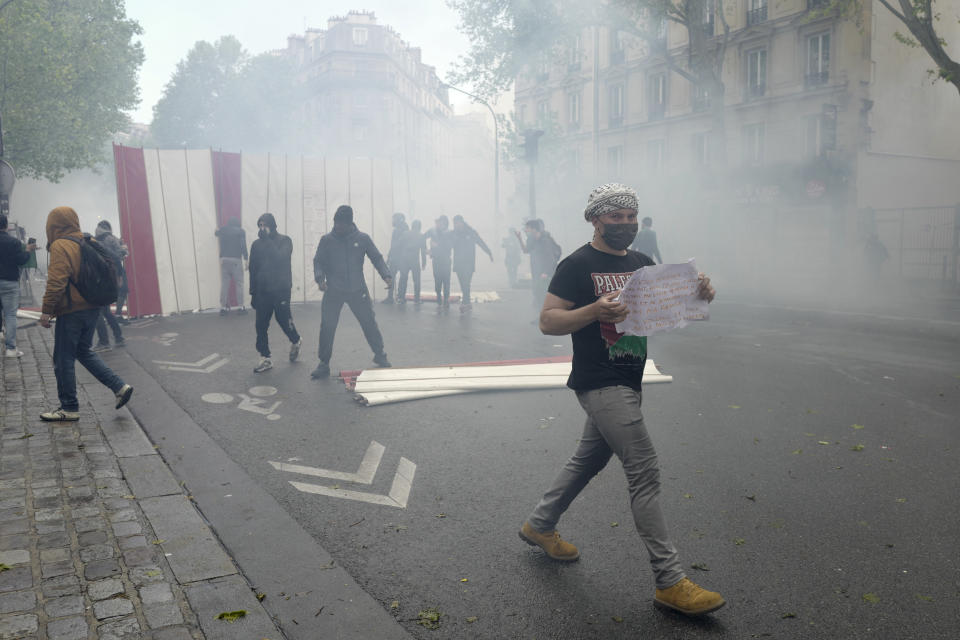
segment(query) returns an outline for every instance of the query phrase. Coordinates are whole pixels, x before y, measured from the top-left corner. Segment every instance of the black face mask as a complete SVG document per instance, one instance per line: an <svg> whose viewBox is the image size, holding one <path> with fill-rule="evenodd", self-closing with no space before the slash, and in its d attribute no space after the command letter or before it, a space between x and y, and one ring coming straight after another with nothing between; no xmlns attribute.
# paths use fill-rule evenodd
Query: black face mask
<svg viewBox="0 0 960 640"><path fill-rule="evenodd" d="M607 245L614 250L624 250L628 248L635 238L639 229L638 223L627 223L625 224L604 224L602 228L601 236Z"/></svg>
<svg viewBox="0 0 960 640"><path fill-rule="evenodd" d="M259 229L258 233L258 237L262 239L264 239L268 237L270 232L266 229Z"/></svg>

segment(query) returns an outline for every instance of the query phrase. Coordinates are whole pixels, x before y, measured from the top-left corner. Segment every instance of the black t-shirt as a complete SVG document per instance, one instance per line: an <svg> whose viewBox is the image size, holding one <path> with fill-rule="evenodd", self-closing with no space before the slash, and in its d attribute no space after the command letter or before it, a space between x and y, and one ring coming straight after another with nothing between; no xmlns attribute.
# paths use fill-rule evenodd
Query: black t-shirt
<svg viewBox="0 0 960 640"><path fill-rule="evenodd" d="M593 322L572 334L573 350L573 365L567 386L576 391L585 391L622 384L639 391L646 357L646 338L618 334L612 323ZM601 296L621 289L633 272L642 267L655 264L648 256L629 250L623 257L602 252L586 244L559 263L548 290L551 294L575 304L574 309L592 304ZM621 353L625 344L629 344L635 355ZM626 341L614 347L622 338ZM611 347L617 354L611 355Z"/></svg>

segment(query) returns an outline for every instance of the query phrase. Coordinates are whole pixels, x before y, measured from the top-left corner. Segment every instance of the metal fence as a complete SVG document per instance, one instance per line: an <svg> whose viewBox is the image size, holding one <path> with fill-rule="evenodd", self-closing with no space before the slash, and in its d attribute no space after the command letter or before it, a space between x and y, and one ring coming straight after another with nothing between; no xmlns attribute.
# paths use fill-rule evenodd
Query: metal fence
<svg viewBox="0 0 960 640"><path fill-rule="evenodd" d="M876 233L889 252L889 259L884 268L904 279L927 280L937 280L957 284L960 266L960 204L955 206L887 209L867 209L862 212L862 230L865 234Z"/></svg>

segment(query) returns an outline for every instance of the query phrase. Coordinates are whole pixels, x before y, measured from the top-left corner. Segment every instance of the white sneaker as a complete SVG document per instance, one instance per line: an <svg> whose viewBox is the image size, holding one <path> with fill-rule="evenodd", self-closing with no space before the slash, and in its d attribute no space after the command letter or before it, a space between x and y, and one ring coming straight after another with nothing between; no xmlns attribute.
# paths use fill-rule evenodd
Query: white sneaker
<svg viewBox="0 0 960 640"><path fill-rule="evenodd" d="M19 358L23 356L23 352L15 349L6 349L5 356L9 358Z"/></svg>
<svg viewBox="0 0 960 640"><path fill-rule="evenodd" d="M302 344L302 338L296 342L291 344L289 359L292 362L296 361L300 353L301 348Z"/></svg>
<svg viewBox="0 0 960 640"><path fill-rule="evenodd" d="M253 369L254 373L260 373L272 369L273 365L271 359L266 357L261 357L258 365Z"/></svg>
<svg viewBox="0 0 960 640"><path fill-rule="evenodd" d="M47 422L53 422L78 421L80 416L79 412L66 411L60 408L47 412L41 413L40 416L41 420Z"/></svg>

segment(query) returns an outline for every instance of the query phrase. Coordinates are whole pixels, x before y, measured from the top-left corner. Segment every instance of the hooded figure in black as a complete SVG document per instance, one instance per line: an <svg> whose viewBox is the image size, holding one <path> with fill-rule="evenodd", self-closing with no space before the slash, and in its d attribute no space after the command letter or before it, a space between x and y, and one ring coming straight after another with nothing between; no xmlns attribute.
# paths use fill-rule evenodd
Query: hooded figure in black
<svg viewBox="0 0 960 640"><path fill-rule="evenodd" d="M487 254L492 262L493 258L491 250L480 237L476 230L466 223L460 214L453 217L454 229L451 235L453 251L453 271L458 275L458 279L461 289L461 313L471 307L471 283L473 274L475 270L476 250L477 245Z"/></svg>
<svg viewBox="0 0 960 640"><path fill-rule="evenodd" d="M451 274L451 254L453 246L452 233L449 229L449 220L446 215L442 215L436 219L434 228L426 232L425 236L429 244L429 252L433 266L433 273L438 306L445 307L449 306L449 298Z"/></svg>
<svg viewBox="0 0 960 640"><path fill-rule="evenodd" d="M391 367L384 350L383 339L376 322L370 295L363 274L364 257L369 257L374 266L388 286L392 284L393 278L382 255L367 234L359 231L353 220L353 209L347 205L341 205L335 213L333 230L320 239L313 261L315 280L324 293L321 305L321 324L318 352L320 362L310 376L315 379L328 377L330 373L329 362L332 355L333 343L342 307L346 302L360 324L366 339L374 354L374 362L381 367Z"/></svg>
<svg viewBox="0 0 960 640"><path fill-rule="evenodd" d="M382 302L388 304L394 303L394 289L396 284L397 276L402 269L401 262L401 255L405 237L409 230L404 214L398 212L393 214L392 219L393 230L391 238L391 243L386 260L391 277L391 282L388 286L388 293L386 298Z"/></svg>
<svg viewBox="0 0 960 640"><path fill-rule="evenodd" d="M264 213L258 220L258 239L254 241L250 249L249 260L251 305L256 310L256 346L261 358L254 372L259 373L272 368L271 355L268 342L268 329L271 317L275 314L278 323L291 343L289 358L291 362L296 360L300 352L301 338L293 322L290 310L290 303L292 284L291 258L293 245L289 237L278 233L275 218L271 213Z"/></svg>

